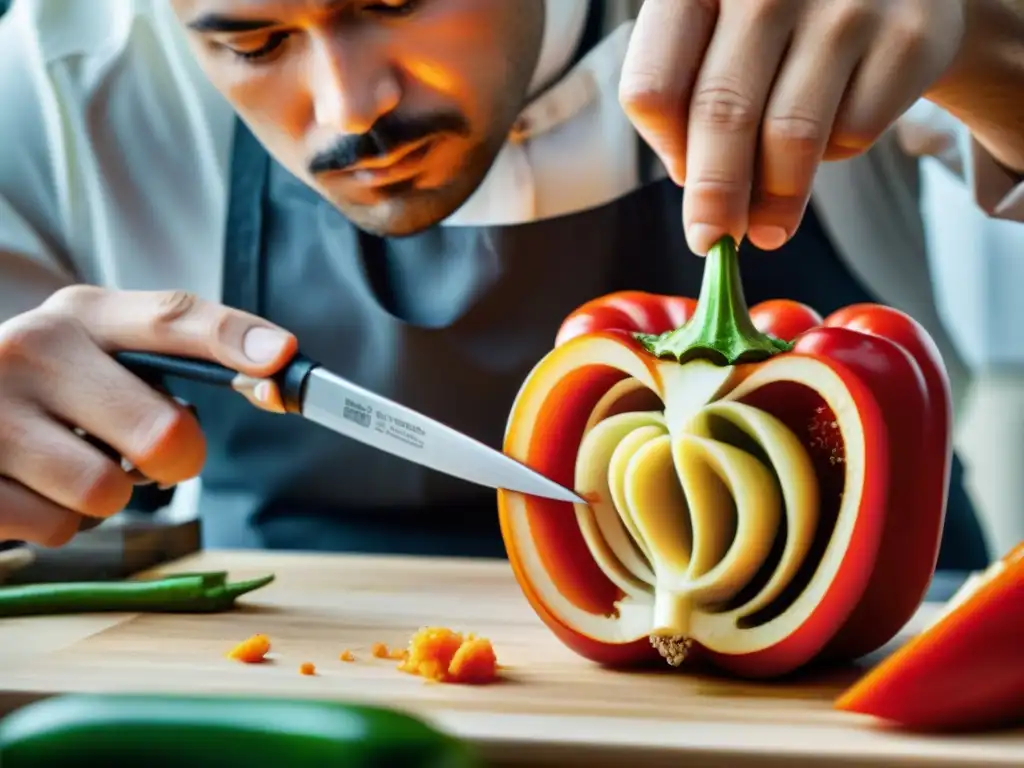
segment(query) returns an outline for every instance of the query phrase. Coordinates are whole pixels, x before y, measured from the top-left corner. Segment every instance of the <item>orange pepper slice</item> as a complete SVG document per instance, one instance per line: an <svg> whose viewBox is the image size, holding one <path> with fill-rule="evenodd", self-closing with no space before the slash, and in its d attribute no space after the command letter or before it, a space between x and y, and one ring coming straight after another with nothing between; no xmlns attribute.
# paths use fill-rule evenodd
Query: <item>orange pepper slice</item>
<svg viewBox="0 0 1024 768"><path fill-rule="evenodd" d="M939 731L961 731L1008 726L1024 722L1024 657L1019 646L1024 635L1024 541L999 560L966 582L936 621L865 675L834 702L835 709L869 715L916 730Z"/></svg>
<svg viewBox="0 0 1024 768"><path fill-rule="evenodd" d="M265 656L269 652L271 645L268 637L263 634L256 634L236 645L227 655L230 658L245 663L259 663L265 660Z"/></svg>

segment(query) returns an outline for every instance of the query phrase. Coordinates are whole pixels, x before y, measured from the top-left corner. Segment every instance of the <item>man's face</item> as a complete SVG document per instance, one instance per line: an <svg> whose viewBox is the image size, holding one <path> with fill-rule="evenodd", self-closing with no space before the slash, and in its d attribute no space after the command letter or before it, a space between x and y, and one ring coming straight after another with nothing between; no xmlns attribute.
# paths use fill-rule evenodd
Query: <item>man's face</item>
<svg viewBox="0 0 1024 768"><path fill-rule="evenodd" d="M357 226L380 235L403 236L434 225L456 211L482 182L522 108L537 59L543 32L544 0L171 0L206 74L276 160L317 190Z"/></svg>

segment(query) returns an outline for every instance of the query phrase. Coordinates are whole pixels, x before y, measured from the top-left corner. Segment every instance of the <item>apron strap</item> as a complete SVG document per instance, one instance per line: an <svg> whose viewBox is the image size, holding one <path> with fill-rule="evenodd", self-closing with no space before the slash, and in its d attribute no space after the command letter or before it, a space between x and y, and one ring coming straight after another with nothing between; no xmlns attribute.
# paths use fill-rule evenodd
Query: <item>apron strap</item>
<svg viewBox="0 0 1024 768"><path fill-rule="evenodd" d="M226 305L262 316L263 302L261 287L262 266L261 255L262 230L270 156L240 118L236 120L230 170L229 199L223 251L224 271L222 301Z"/></svg>
<svg viewBox="0 0 1024 768"><path fill-rule="evenodd" d="M261 315L262 306L260 280L262 269L260 244L261 240L266 181L269 165L269 156L241 120L236 118L230 170L229 199L223 252L224 270L222 302L226 305ZM176 489L160 489L157 485L136 486L126 508L133 511L152 514L171 503Z"/></svg>

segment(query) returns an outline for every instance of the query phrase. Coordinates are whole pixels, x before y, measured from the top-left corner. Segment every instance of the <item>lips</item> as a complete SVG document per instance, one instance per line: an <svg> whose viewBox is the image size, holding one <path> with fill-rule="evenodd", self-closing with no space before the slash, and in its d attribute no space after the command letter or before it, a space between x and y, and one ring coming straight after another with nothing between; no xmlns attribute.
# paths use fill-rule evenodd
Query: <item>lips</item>
<svg viewBox="0 0 1024 768"><path fill-rule="evenodd" d="M355 182L363 186L378 187L387 186L411 179L420 172L423 160L434 145L434 139L430 138L407 146L385 157L375 158L365 161L340 173L338 177Z"/></svg>

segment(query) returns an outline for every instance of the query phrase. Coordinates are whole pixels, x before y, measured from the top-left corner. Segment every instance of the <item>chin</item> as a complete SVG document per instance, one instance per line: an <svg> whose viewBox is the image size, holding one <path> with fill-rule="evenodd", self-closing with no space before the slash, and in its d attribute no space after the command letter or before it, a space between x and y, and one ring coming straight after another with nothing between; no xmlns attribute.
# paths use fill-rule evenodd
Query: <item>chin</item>
<svg viewBox="0 0 1024 768"><path fill-rule="evenodd" d="M371 197L360 199L344 195L342 189L320 188L321 193L348 219L361 230L377 236L395 238L413 236L438 225L461 208L476 191L487 175L500 147L478 146L467 152L458 147L442 145L433 163L416 178L376 190Z"/></svg>
<svg viewBox="0 0 1024 768"><path fill-rule="evenodd" d="M392 238L413 236L438 225L460 208L476 188L461 190L450 186L428 189L417 188L413 182L405 182L381 191L377 200L371 203L356 203L347 199L332 199L333 204L351 222L360 229L373 235Z"/></svg>

